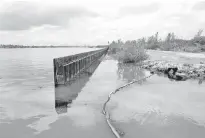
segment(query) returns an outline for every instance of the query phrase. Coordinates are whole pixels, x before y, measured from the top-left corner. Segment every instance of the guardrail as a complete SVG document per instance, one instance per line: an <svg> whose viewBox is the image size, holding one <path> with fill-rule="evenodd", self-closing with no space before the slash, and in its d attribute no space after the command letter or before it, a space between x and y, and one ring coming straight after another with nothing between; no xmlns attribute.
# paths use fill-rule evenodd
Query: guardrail
<svg viewBox="0 0 205 138"><path fill-rule="evenodd" d="M82 53L78 54L64 57L56 58L53 59L54 71L54 82L55 86L62 84L65 84L71 80L77 75L83 71L87 68L95 61L102 57L103 55L107 53L108 49L109 48L106 48L98 50Z"/></svg>

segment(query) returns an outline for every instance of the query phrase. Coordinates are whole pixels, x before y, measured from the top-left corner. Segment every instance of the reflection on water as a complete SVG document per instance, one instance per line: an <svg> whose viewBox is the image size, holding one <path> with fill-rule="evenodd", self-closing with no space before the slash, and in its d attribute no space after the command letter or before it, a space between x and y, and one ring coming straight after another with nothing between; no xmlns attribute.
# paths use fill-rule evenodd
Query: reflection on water
<svg viewBox="0 0 205 138"><path fill-rule="evenodd" d="M146 77L147 72L139 66L135 64L128 64L118 63L118 71L117 69L118 78L124 80L128 83L134 80L139 80L145 77ZM141 83L140 81L139 83Z"/></svg>
<svg viewBox="0 0 205 138"><path fill-rule="evenodd" d="M115 126L119 126L120 130L122 130L126 133L125 137L134 138L138 137L147 138L161 138L165 137L176 138L193 138L191 137L200 138L205 137L205 104L204 100L205 96L205 84L198 85L198 82L190 80L181 82L171 81L166 77L160 77L156 75L150 78L142 85L133 85L127 88L120 91L112 97L112 104L116 105L116 107L110 111L112 116L112 119L115 120Z"/></svg>
<svg viewBox="0 0 205 138"><path fill-rule="evenodd" d="M73 100L77 98L79 91L80 93L82 89L86 84L89 80L89 79L92 75L96 69L99 65L101 61L101 59L100 59L96 61L90 66L90 67L80 74L78 76L76 79L70 82L66 85L59 85L55 87L55 107L56 111L58 114L65 113L67 112L67 108L70 108L71 105Z"/></svg>
<svg viewBox="0 0 205 138"><path fill-rule="evenodd" d="M95 129L89 130L91 131L78 128L78 125L87 125L94 124L96 120L92 117L96 114L89 105L89 107L85 107L81 105L72 108L72 111L62 116L56 113L54 104L55 102L55 91L53 81L53 58L70 55L77 53L90 51L95 49L84 48L48 49L40 49L0 49L0 108L0 138L11 138L15 137L24 138L35 138L33 137L46 138L67 137L68 135L71 137L80 137L85 136L78 131L85 132L83 131L89 132L91 135ZM81 81L80 85L75 86L80 86L82 90L82 85L83 81ZM88 110L90 115L84 115ZM81 89L76 88L76 93ZM61 129L66 127L65 131ZM88 72L87 77L91 74ZM83 100L86 99L83 95ZM69 135L74 132L77 132L71 135ZM89 136L85 138L91 138ZM87 120L83 119L86 117ZM86 80L84 76L84 80ZM67 128L70 130L69 132ZM92 88L91 86L88 87Z"/></svg>

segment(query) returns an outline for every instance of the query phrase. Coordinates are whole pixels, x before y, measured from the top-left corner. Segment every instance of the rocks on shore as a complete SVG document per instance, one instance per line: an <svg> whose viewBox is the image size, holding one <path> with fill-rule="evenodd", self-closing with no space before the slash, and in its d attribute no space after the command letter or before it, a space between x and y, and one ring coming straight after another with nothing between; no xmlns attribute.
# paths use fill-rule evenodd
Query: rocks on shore
<svg viewBox="0 0 205 138"><path fill-rule="evenodd" d="M188 77L186 78L192 79L190 78L195 79L205 80L205 64L202 63L198 64L191 64L183 63L185 64L178 63L174 63L170 61L156 61L146 60L148 61L144 61L142 67L143 68L150 70L156 73L164 73L168 68L172 68L177 67L178 69L177 73L182 74L186 76Z"/></svg>

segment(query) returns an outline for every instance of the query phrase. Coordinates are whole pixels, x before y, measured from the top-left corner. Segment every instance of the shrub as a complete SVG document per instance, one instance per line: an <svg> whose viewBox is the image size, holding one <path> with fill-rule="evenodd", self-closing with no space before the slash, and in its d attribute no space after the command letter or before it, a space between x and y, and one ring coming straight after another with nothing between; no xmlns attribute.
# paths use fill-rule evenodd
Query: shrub
<svg viewBox="0 0 205 138"><path fill-rule="evenodd" d="M160 46L160 49L166 51L170 51L176 49L177 45L176 47L176 43L170 42L162 42Z"/></svg>
<svg viewBox="0 0 205 138"><path fill-rule="evenodd" d="M136 41L132 41L132 42L127 41L124 45L120 52L117 54L117 58L119 62L128 63L134 63L142 61L147 59L148 57L148 55L143 47L136 43Z"/></svg>
<svg viewBox="0 0 205 138"><path fill-rule="evenodd" d="M205 36L197 36L193 38L192 41L193 43L197 43L201 45L205 45Z"/></svg>
<svg viewBox="0 0 205 138"><path fill-rule="evenodd" d="M150 44L146 44L145 48L148 49L156 50L156 49L160 48L160 45L157 43L152 43Z"/></svg>
<svg viewBox="0 0 205 138"><path fill-rule="evenodd" d="M199 30L197 34L195 35L193 39L189 40L180 39L173 33L168 33L165 39L163 40L159 39L158 36L158 32L154 35L151 36L147 38L143 37L143 38L131 41L127 41L124 43L119 39L117 42L113 41L110 45L110 49L108 53L110 55L121 62L127 63L130 62L138 62L144 60L148 58L148 56L146 53L145 49L161 50L168 51L176 51L195 52L200 52L205 51L205 36L202 36L202 34L203 30Z"/></svg>
<svg viewBox="0 0 205 138"><path fill-rule="evenodd" d="M158 35L158 31L156 34L149 37L148 37L147 41L144 46L146 49L151 49L155 50L159 48L159 44Z"/></svg>
<svg viewBox="0 0 205 138"><path fill-rule="evenodd" d="M112 42L109 46L109 48L108 55L112 55L118 53L120 50L123 44L123 42L119 39L117 42L113 41Z"/></svg>
<svg viewBox="0 0 205 138"><path fill-rule="evenodd" d="M187 52L197 53L202 51L202 49L200 47L196 46L186 46L185 48L184 46L184 51Z"/></svg>

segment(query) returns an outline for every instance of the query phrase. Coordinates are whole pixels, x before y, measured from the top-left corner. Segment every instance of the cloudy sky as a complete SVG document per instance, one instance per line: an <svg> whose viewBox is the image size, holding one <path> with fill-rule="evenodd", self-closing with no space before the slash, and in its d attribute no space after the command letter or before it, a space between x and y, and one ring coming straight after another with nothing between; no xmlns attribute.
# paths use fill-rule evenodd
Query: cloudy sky
<svg viewBox="0 0 205 138"><path fill-rule="evenodd" d="M159 32L160 36L163 37L169 32L174 32L179 37L188 39L194 36L199 29L205 29L205 0L128 0L21 0L23 1L15 0L0 0L0 44L14 44L37 45L90 45L105 44L109 41L120 39L125 40L131 40L154 34L155 32Z"/></svg>

